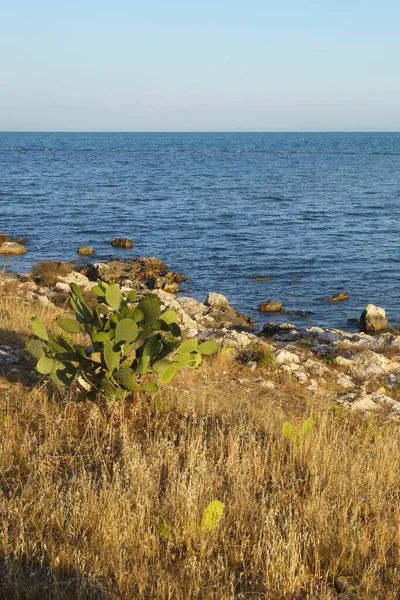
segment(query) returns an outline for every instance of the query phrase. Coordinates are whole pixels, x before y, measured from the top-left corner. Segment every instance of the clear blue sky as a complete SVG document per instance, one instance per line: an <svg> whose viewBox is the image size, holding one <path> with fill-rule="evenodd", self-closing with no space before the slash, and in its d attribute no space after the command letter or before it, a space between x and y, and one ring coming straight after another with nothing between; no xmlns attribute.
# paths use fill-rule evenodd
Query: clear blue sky
<svg viewBox="0 0 400 600"><path fill-rule="evenodd" d="M400 130L400 0L285 0L212 0L80 0L0 0L0 130L109 131L313 131Z"/></svg>

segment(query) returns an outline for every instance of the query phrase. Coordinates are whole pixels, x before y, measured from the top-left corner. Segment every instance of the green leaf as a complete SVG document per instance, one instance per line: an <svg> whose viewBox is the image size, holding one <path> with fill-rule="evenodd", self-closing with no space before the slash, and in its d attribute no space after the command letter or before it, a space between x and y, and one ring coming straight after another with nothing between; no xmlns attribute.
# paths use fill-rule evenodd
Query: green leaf
<svg viewBox="0 0 400 600"><path fill-rule="evenodd" d="M28 341L28 342L26 346L26 350L35 358L38 360L44 355L47 348L46 344L43 341L33 338Z"/></svg>
<svg viewBox="0 0 400 600"><path fill-rule="evenodd" d="M137 292L135 290L131 290L128 294L127 296L127 300L132 303L136 301L137 297Z"/></svg>
<svg viewBox="0 0 400 600"><path fill-rule="evenodd" d="M194 364L195 358L193 357L195 356L190 353L185 353L183 354L175 354L172 360L174 364L175 363L181 368L191 366L195 365Z"/></svg>
<svg viewBox="0 0 400 600"><path fill-rule="evenodd" d="M107 398L111 399L115 397L116 395L116 388L113 383L105 378L101 378L101 384Z"/></svg>
<svg viewBox="0 0 400 600"><path fill-rule="evenodd" d="M121 355L119 349L118 351L114 350L114 342L110 341L104 345L103 354L107 369L110 373L114 371L119 364Z"/></svg>
<svg viewBox="0 0 400 600"><path fill-rule="evenodd" d="M200 365L202 361L202 355L198 352L195 352L191 353L192 358L193 356L192 362L189 366L193 368L198 368Z"/></svg>
<svg viewBox="0 0 400 600"><path fill-rule="evenodd" d="M131 342L135 341L139 333L138 328L135 322L129 318L125 318L118 322L115 333L115 342L122 341L126 341Z"/></svg>
<svg viewBox="0 0 400 600"><path fill-rule="evenodd" d="M127 316L135 322L137 323L143 321L144 319L144 314L140 309L136 308L130 310Z"/></svg>
<svg viewBox="0 0 400 600"><path fill-rule="evenodd" d="M36 317L31 317L31 327L35 335L45 341L48 341L49 337L45 326L41 320Z"/></svg>
<svg viewBox="0 0 400 600"><path fill-rule="evenodd" d="M130 357L130 356L135 349L136 344L133 342L131 343L125 342L122 349L123 355L125 357Z"/></svg>
<svg viewBox="0 0 400 600"><path fill-rule="evenodd" d="M172 364L172 365L162 372L159 377L159 381L160 385L164 385L170 381L175 375L178 369L178 367Z"/></svg>
<svg viewBox="0 0 400 600"><path fill-rule="evenodd" d="M155 373L160 374L164 373L169 367L173 366L173 364L170 360L164 359L162 359L157 361L152 365L152 369Z"/></svg>
<svg viewBox="0 0 400 600"><path fill-rule="evenodd" d="M169 530L168 526L164 518L159 516L156 525L156 530L161 539L165 541L172 539Z"/></svg>
<svg viewBox="0 0 400 600"><path fill-rule="evenodd" d="M176 323L173 322L168 325L168 328L170 332L174 337L178 337L181 335L181 331L180 326Z"/></svg>
<svg viewBox="0 0 400 600"><path fill-rule="evenodd" d="M159 387L155 382L148 382L143 385L141 389L143 392L150 393L154 393L158 391Z"/></svg>
<svg viewBox="0 0 400 600"><path fill-rule="evenodd" d="M160 318L161 319L167 324L176 323L177 319L177 314L174 310L168 309L161 313Z"/></svg>
<svg viewBox="0 0 400 600"><path fill-rule="evenodd" d="M64 364L58 361L54 361L53 369L50 374L51 380L58 386L62 387L66 385L70 385L74 378L76 373L76 369L70 364Z"/></svg>
<svg viewBox="0 0 400 600"><path fill-rule="evenodd" d="M86 304L72 293L70 293L69 296L70 303L74 311L75 311L77 320L81 322L91 322L93 318L92 312Z"/></svg>
<svg viewBox="0 0 400 600"><path fill-rule="evenodd" d="M143 357L148 357L149 360L152 360L157 353L161 350L162 346L162 344L160 340L158 335L154 335L149 338L144 347L143 352Z"/></svg>
<svg viewBox="0 0 400 600"><path fill-rule="evenodd" d="M84 329L81 323L74 319L67 317L58 316L56 320L57 325L62 329L67 332L72 334L76 334L81 333Z"/></svg>
<svg viewBox="0 0 400 600"><path fill-rule="evenodd" d="M91 290L94 295L99 298L104 298L106 290L99 285L94 285Z"/></svg>
<svg viewBox="0 0 400 600"><path fill-rule="evenodd" d="M292 440L296 437L296 430L290 422L285 422L282 427L282 434L285 439Z"/></svg>
<svg viewBox="0 0 400 600"><path fill-rule="evenodd" d="M93 342L100 342L98 343L106 342L110 341L110 335L108 332L100 331L98 332L96 332L93 336Z"/></svg>
<svg viewBox="0 0 400 600"><path fill-rule="evenodd" d="M71 282L70 285L70 289L73 294L80 300L83 301L83 295L81 290L77 284L75 282Z"/></svg>
<svg viewBox="0 0 400 600"><path fill-rule="evenodd" d="M117 325L122 318L119 314L115 313L113 313L110 317L110 321L115 325Z"/></svg>
<svg viewBox="0 0 400 600"><path fill-rule="evenodd" d="M223 515L224 507L223 503L217 500L214 500L205 508L201 522L200 527L203 532L211 532L217 526L221 519Z"/></svg>
<svg viewBox="0 0 400 600"><path fill-rule="evenodd" d="M113 309L118 311L120 308L122 297L118 285L114 284L108 287L105 294L105 298L108 305L110 305Z"/></svg>
<svg viewBox="0 0 400 600"><path fill-rule="evenodd" d="M39 360L36 366L37 371L41 374L44 375L50 374L54 366L54 362L55 362L53 359L46 356L42 356Z"/></svg>
<svg viewBox="0 0 400 600"><path fill-rule="evenodd" d="M210 340L204 342L198 346L198 350L201 354L208 355L212 355L218 352L220 346L217 342Z"/></svg>
<svg viewBox="0 0 400 600"><path fill-rule="evenodd" d="M159 300L152 296L147 296L141 300L138 304L138 309L142 311L144 315L144 324L149 325L153 324L160 316L160 309Z"/></svg>
<svg viewBox="0 0 400 600"><path fill-rule="evenodd" d="M189 339L188 339L180 344L180 345L177 349L177 354L190 353L198 348L198 343L197 339L193 338Z"/></svg>
<svg viewBox="0 0 400 600"><path fill-rule="evenodd" d="M124 367L112 375L117 383L118 383L124 388L132 392L139 392L141 388L137 381L136 377L134 373L129 367Z"/></svg>
<svg viewBox="0 0 400 600"><path fill-rule="evenodd" d="M310 433L314 425L314 421L313 417L309 417L304 423L300 430L301 437L302 436L304 436Z"/></svg>

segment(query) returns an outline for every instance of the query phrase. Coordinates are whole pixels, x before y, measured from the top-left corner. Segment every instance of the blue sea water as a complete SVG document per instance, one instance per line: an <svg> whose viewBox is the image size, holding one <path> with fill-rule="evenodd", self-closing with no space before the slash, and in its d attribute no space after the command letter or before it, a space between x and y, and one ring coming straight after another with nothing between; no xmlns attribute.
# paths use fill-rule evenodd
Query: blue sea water
<svg viewBox="0 0 400 600"><path fill-rule="evenodd" d="M92 245L96 250L95 261L154 255L192 280L183 291L202 301L209 290L224 293L236 308L255 317L259 326L271 317L252 310L270 298L283 301L285 309L308 312L312 325L348 328L347 318L357 317L368 302L385 307L393 324L400 321L400 250L399 221L400 189L400 133L0 133L0 232L29 237L28 254L6 261L9 270L27 271L37 261L47 259L76 260L78 245ZM109 244L114 237L131 237L135 244L132 252L114 248ZM342 291L351 295L350 300L339 304L325 303L324 299ZM272 319L306 325L306 320L276 315ZM253 282L258 277L270 277L269 281Z"/></svg>

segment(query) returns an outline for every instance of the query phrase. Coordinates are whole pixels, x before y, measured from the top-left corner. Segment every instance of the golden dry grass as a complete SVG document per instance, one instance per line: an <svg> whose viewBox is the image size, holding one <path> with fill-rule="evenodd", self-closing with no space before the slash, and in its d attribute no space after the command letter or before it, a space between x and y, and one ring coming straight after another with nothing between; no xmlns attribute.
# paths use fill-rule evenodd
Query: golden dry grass
<svg viewBox="0 0 400 600"><path fill-rule="evenodd" d="M32 389L0 379L1 440L0 445L0 598L184 600L283 599L329 600L338 597L333 583L339 575L360 577L361 585L357 590L340 594L340 598L395 600L400 596L400 432L395 424L387 426L346 412L334 413L330 388L313 396L301 386L272 374L278 386L272 390L259 385L262 370L252 373L228 355L209 361L199 372L182 371L162 393L163 408L155 409L143 402L102 407L90 402L77 402L73 396L55 394L41 384ZM213 498L223 501L225 509L220 525L211 533L200 533L196 528L205 507ZM298 427L311 413L317 424L297 448L281 436L282 423L288 420ZM10 323L24 337L32 305ZM172 539L163 541L155 526L160 515L168 522ZM52 310L40 315L45 321L53 318Z"/></svg>

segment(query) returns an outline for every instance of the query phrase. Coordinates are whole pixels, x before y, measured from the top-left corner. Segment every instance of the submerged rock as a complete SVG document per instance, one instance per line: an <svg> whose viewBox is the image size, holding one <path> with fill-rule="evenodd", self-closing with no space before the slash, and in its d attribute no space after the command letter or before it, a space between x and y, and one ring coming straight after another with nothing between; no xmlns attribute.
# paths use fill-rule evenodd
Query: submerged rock
<svg viewBox="0 0 400 600"><path fill-rule="evenodd" d="M385 309L376 306L372 304L368 304L362 313L360 317L360 329L365 332L375 332L382 331L386 330L388 326L388 322L386 316Z"/></svg>
<svg viewBox="0 0 400 600"><path fill-rule="evenodd" d="M86 246L80 246L77 251L78 255L85 256L95 255L95 251L92 247Z"/></svg>
<svg viewBox="0 0 400 600"><path fill-rule="evenodd" d="M259 305L259 310L262 312L278 312L281 310L282 306L282 302L277 301L270 299L269 301L263 302Z"/></svg>
<svg viewBox="0 0 400 600"><path fill-rule="evenodd" d="M120 247L125 249L129 249L133 247L133 240L131 240L127 238L116 238L111 242L112 246L116 247Z"/></svg>
<svg viewBox="0 0 400 600"><path fill-rule="evenodd" d="M342 292L339 292L339 293L330 298L326 299L327 302L338 302L350 299L350 295L346 294Z"/></svg>

